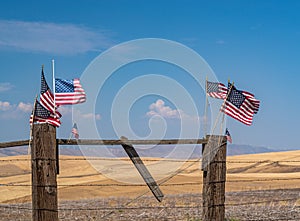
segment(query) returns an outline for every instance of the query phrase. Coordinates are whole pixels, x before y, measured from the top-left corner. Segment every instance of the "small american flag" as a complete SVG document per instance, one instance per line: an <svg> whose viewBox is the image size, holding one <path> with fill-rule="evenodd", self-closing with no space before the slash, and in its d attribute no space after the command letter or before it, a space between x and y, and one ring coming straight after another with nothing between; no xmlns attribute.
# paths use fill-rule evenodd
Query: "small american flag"
<svg viewBox="0 0 300 221"><path fill-rule="evenodd" d="M55 79L55 102L58 106L59 105L78 104L86 101L86 96L85 92L80 83L79 79L68 80L62 79Z"/></svg>
<svg viewBox="0 0 300 221"><path fill-rule="evenodd" d="M226 97L227 92L227 88L224 84L216 82L211 82L207 81L206 84L206 92L208 96L215 98L221 99L225 99Z"/></svg>
<svg viewBox="0 0 300 221"><path fill-rule="evenodd" d="M232 139L230 134L228 128L226 128L225 135L228 142L232 143Z"/></svg>
<svg viewBox="0 0 300 221"><path fill-rule="evenodd" d="M235 119L249 126L251 125L253 120L253 116L256 110L252 102L245 96L243 91L238 90L230 83L229 82L228 87L229 93L226 100L223 104L221 108L221 111Z"/></svg>
<svg viewBox="0 0 300 221"><path fill-rule="evenodd" d="M59 127L61 124L60 120L52 112L48 110L44 107L36 100L34 109L34 113L31 114L30 119L30 124L33 124L34 122L39 123L48 123L57 127Z"/></svg>
<svg viewBox="0 0 300 221"><path fill-rule="evenodd" d="M54 98L53 94L50 89L46 81L44 74L43 68L42 67L41 80L41 87L40 100L41 106L42 104L45 108L53 113L54 113L54 111L58 118L61 118L62 115L57 111L55 106L54 103Z"/></svg>
<svg viewBox="0 0 300 221"><path fill-rule="evenodd" d="M77 125L78 124L74 123L72 129L72 133L76 139L79 139L79 135Z"/></svg>

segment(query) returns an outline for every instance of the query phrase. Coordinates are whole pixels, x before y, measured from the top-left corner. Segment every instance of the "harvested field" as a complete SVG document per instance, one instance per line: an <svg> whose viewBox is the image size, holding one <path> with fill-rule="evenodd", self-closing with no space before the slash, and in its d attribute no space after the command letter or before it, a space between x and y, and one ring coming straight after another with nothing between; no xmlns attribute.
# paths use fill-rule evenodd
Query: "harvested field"
<svg viewBox="0 0 300 221"><path fill-rule="evenodd" d="M183 163L177 173L169 174L168 179L158 179L159 173L164 168L159 168L153 162L163 159L143 158L145 163L159 183L165 197L162 203L158 203L149 191L146 185L140 182L139 177L132 183L109 178L110 175L114 175L121 170L124 177L138 177L137 173L125 173L131 162L124 159L113 164L106 159L96 159L98 165L106 169L105 174L100 173L86 160L82 157L61 156L60 167L58 178L59 215L60 220L200 220L202 213L202 172L200 168L200 162L193 160ZM227 158L226 207L226 217L230 220L300 220L300 170L300 151L233 156ZM16 156L12 157L2 157L0 163L2 170L0 174L0 220L31 220L31 187L30 160L28 156ZM164 167L172 167L179 162L170 160L164 163Z"/></svg>
<svg viewBox="0 0 300 221"><path fill-rule="evenodd" d="M64 201L60 201L59 206L59 216L60 220L66 220L70 221L77 220L159 220L200 220L202 212L201 201L201 194L179 194L177 195L169 195L164 199L162 203L158 203L149 196L144 196L129 204L133 198L123 197L95 198L88 200ZM300 198L299 193L300 189L291 189L287 190L274 190L254 191L230 192L226 194L226 218L229 220L254 220L300 220ZM1 216L0 220L31 220L31 204L27 203L19 204L9 204L9 207L0 207Z"/></svg>

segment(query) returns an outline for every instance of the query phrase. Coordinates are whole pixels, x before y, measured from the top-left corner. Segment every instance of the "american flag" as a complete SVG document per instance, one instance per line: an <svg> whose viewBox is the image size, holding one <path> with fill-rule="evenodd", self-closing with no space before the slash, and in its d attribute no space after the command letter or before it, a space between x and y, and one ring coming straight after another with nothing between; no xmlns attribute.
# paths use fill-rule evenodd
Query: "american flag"
<svg viewBox="0 0 300 221"><path fill-rule="evenodd" d="M224 99L226 98L227 91L227 87L224 84L216 82L211 82L207 81L206 84L206 91L207 95L213 97L213 98Z"/></svg>
<svg viewBox="0 0 300 221"><path fill-rule="evenodd" d="M54 103L54 98L53 94L50 89L47 83L45 78L43 69L42 68L41 79L41 87L40 100L40 104L44 106L45 108L53 113L55 112L55 113L59 119L62 115L55 109L58 108L54 106L56 106Z"/></svg>
<svg viewBox="0 0 300 221"><path fill-rule="evenodd" d="M76 139L79 139L79 135L77 125L78 124L74 123L72 129L72 133Z"/></svg>
<svg viewBox="0 0 300 221"><path fill-rule="evenodd" d="M48 110L43 106L36 100L34 109L34 113L31 114L30 119L30 124L33 124L34 122L41 123L48 123L57 127L59 127L61 124L60 120L52 112Z"/></svg>
<svg viewBox="0 0 300 221"><path fill-rule="evenodd" d="M224 84L216 82L211 82L207 81L207 94L212 97L222 99L226 99L228 89ZM251 104L253 108L254 114L257 114L259 109L260 103L260 101L255 98L253 94L246 91L241 91L244 96L248 99Z"/></svg>
<svg viewBox="0 0 300 221"><path fill-rule="evenodd" d="M253 118L254 113L256 109L251 101L245 96L243 91L237 90L230 82L228 85L229 95L228 93L227 98L223 104L221 108L221 111L235 119L245 124L250 126L252 124Z"/></svg>
<svg viewBox="0 0 300 221"><path fill-rule="evenodd" d="M59 105L78 104L86 101L86 96L85 92L80 83L79 79L68 80L62 79L55 79L55 102L58 106Z"/></svg>
<svg viewBox="0 0 300 221"><path fill-rule="evenodd" d="M232 139L230 134L228 128L226 128L225 135L228 142L232 143Z"/></svg>

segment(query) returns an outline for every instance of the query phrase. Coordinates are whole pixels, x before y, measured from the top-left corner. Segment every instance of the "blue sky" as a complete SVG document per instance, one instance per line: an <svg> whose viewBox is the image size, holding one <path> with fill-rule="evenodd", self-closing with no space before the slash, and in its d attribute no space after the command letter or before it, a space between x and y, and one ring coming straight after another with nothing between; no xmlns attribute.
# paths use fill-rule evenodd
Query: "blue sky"
<svg viewBox="0 0 300 221"><path fill-rule="evenodd" d="M237 88L252 92L262 103L251 128L227 117L227 125L232 135L234 143L281 148L300 148L299 142L300 104L298 96L300 92L298 84L300 80L300 42L300 3L296 1L95 1L12 1L1 2L0 13L0 102L1 142L10 140L29 139L29 127L28 120L35 95L39 93L41 64L44 64L47 81L51 86L51 60L55 59L56 76L68 79L80 77L90 62L103 52L113 46L124 42L141 38L161 38L178 42L194 50L206 60L220 81L226 83L229 77L234 82ZM94 113L82 115L82 118L93 117L103 138L117 138L110 118L112 101L120 89L128 82L137 77L149 74L157 74L173 78L186 88L194 100L199 111L199 118L203 117L205 98L204 93L188 74L179 68L171 65L150 61L128 65L115 72L108 80L98 97ZM131 107L129 120L132 128L139 137L146 137L150 133L149 122L156 129L167 126L165 137L178 137L180 126L178 115L180 111L191 117L189 110L178 110L171 99L156 95L149 95L140 99ZM62 119L63 124L58 130L58 137L68 137L72 126L71 107L65 107L61 111L64 115ZM156 119L151 119L151 111L155 105L159 114L166 119L156 125ZM168 86L157 84L156 86L168 91Z"/></svg>

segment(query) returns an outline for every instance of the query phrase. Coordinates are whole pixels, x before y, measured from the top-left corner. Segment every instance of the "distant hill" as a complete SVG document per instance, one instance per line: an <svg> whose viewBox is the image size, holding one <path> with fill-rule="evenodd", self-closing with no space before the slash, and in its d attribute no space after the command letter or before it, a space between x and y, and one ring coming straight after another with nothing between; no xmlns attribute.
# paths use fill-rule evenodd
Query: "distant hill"
<svg viewBox="0 0 300 221"><path fill-rule="evenodd" d="M136 146L137 151L141 157L164 157L169 155L175 153L173 156L176 158L182 158L182 156L194 146L190 145L181 145L176 147L176 151L174 145L162 145L149 148L142 146ZM265 153L272 152L276 152L292 150L298 149L285 149L279 150L266 147L260 147L248 145L228 144L227 151L227 155L230 156L249 154ZM0 149L0 157L7 156L25 155L28 154L28 149L27 145L22 147L14 147L10 148ZM78 146L61 146L59 150L61 155L82 156L83 154ZM115 157L127 157L126 153L121 146L106 146L107 150ZM100 147L86 146L85 151L86 155L91 156L95 156L97 151ZM201 157L202 146L198 145L192 152L190 158L197 158Z"/></svg>
<svg viewBox="0 0 300 221"><path fill-rule="evenodd" d="M266 147L260 147L248 145L247 145L229 144L227 148L227 155L230 156L238 155L251 154L263 153L272 152L279 152L283 150L277 150Z"/></svg>

